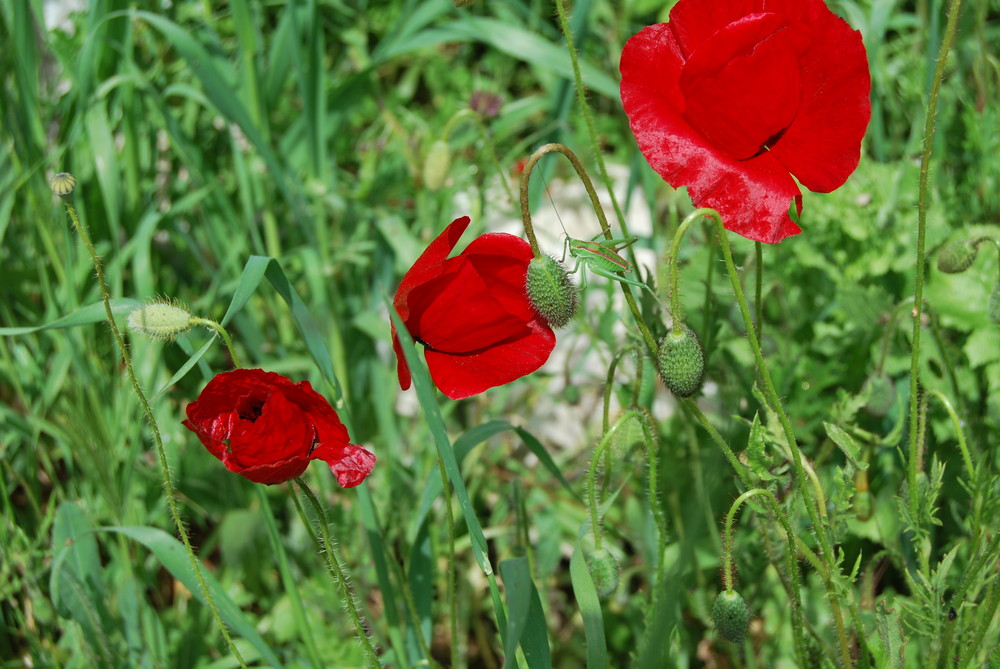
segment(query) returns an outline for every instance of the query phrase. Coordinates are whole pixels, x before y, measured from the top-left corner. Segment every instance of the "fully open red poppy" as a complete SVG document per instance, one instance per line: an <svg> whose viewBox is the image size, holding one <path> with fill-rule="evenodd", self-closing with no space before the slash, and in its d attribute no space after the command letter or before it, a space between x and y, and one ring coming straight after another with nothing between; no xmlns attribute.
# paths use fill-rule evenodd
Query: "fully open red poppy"
<svg viewBox="0 0 1000 669"><path fill-rule="evenodd" d="M258 483L271 484L285 482L302 474L313 459L326 461L342 487L352 487L362 483L375 464L375 456L365 448L349 443L348 432L329 403L305 381L296 383L278 374L257 369L238 369L215 376L186 410L188 418L182 424L196 433L206 448L230 470Z"/></svg>
<svg viewBox="0 0 1000 669"><path fill-rule="evenodd" d="M394 306L414 340L423 345L430 374L437 387L449 398L461 399L510 382L537 370L547 359L555 343L555 335L543 318L537 314L526 296L525 283L528 264L532 257L530 246L521 238L505 233L489 233L474 239L460 255L448 258L471 221L468 217L461 217L452 222L428 247L402 279L394 300ZM400 385L404 390L410 387L411 376L393 326L393 343L398 362L397 370Z"/></svg>
<svg viewBox="0 0 1000 669"><path fill-rule="evenodd" d="M620 62L622 102L639 146L650 165L673 187L687 186L694 204L718 210L727 229L753 240L774 243L801 231L788 214L792 202L801 214L802 196L793 177L812 191L829 192L841 186L860 161L860 143L870 119L870 74L861 35L829 11L823 0L680 0L671 11L669 22L646 27L625 44Z"/></svg>

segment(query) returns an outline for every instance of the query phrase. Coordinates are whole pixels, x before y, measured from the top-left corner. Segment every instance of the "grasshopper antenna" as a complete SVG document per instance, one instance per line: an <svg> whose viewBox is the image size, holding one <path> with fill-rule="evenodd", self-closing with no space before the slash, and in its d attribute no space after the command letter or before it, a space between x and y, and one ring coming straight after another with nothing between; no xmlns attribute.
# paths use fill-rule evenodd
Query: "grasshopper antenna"
<svg viewBox="0 0 1000 669"><path fill-rule="evenodd" d="M556 215L560 225L567 239L569 238L568 232L565 227L554 201L552 197L543 172L539 170L539 175L542 180L546 195L550 202Z"/></svg>

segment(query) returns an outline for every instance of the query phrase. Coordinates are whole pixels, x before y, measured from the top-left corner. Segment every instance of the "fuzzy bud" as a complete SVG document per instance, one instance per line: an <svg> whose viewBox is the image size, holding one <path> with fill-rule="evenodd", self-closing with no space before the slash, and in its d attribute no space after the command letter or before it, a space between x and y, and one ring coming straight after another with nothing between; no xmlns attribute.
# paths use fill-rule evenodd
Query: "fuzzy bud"
<svg viewBox="0 0 1000 669"><path fill-rule="evenodd" d="M50 186L55 195L65 198L71 196L75 189L76 181L72 174L65 172L60 172L51 179Z"/></svg>
<svg viewBox="0 0 1000 669"><path fill-rule="evenodd" d="M528 267L526 279L526 291L530 301L537 312L554 328L560 328L566 325L575 315L579 303L577 290L564 266L552 257L545 255L531 259Z"/></svg>
<svg viewBox="0 0 1000 669"><path fill-rule="evenodd" d="M615 592L620 582L620 567L617 559L607 547L596 548L585 542L582 547L584 557L599 597L605 599Z"/></svg>
<svg viewBox="0 0 1000 669"><path fill-rule="evenodd" d="M681 323L681 329L672 329L660 342L657 364L660 374L668 388L679 397L690 397L700 389L703 381L705 369L704 352L697 334L686 325Z"/></svg>
<svg viewBox="0 0 1000 669"><path fill-rule="evenodd" d="M964 238L945 245L939 253L937 265L939 270L946 273L960 273L966 271L973 263L977 254L979 240Z"/></svg>
<svg viewBox="0 0 1000 669"><path fill-rule="evenodd" d="M129 314L127 322L129 328L154 339L163 340L173 340L192 328L191 315L185 308L166 301L155 301L136 309Z"/></svg>
<svg viewBox="0 0 1000 669"><path fill-rule="evenodd" d="M877 417L882 417L888 414L896 399L896 393L894 384L891 378L883 372L873 372L865 381L862 392L867 392L868 398L864 408L870 414Z"/></svg>
<svg viewBox="0 0 1000 669"><path fill-rule="evenodd" d="M446 141L439 139L432 144L426 156L423 168L423 183L430 191L436 191L442 188L447 178L451 164L451 149Z"/></svg>
<svg viewBox="0 0 1000 669"><path fill-rule="evenodd" d="M739 644L743 642L749 627L750 617L750 612L742 596L737 591L723 591L717 597L712 608L712 617L719 634L726 640Z"/></svg>

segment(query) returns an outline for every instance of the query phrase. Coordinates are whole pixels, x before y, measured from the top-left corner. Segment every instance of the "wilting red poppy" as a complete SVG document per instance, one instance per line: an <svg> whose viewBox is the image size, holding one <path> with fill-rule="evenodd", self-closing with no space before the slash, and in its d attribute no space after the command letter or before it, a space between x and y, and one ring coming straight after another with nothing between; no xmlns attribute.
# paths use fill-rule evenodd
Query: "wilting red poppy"
<svg viewBox="0 0 1000 669"><path fill-rule="evenodd" d="M326 461L342 487L353 487L362 482L374 466L375 456L364 448L349 443L348 432L329 403L305 381L296 383L281 375L257 369L239 369L219 374L210 380L197 399L187 406L185 426L196 433L206 448L230 470L258 483L271 484L285 482L302 474L313 459Z"/></svg>
<svg viewBox="0 0 1000 669"><path fill-rule="evenodd" d="M474 239L460 255L448 258L471 221L468 217L461 217L452 222L428 247L402 279L394 300L394 306L414 340L423 345L430 374L437 387L449 398L461 399L510 382L537 370L547 359L555 343L555 335L543 318L537 314L526 296L525 283L528 264L532 257L530 246L521 238L505 233L489 233ZM393 326L393 343L398 362L397 368L400 385L404 390L410 387L411 376Z"/></svg>
<svg viewBox="0 0 1000 669"><path fill-rule="evenodd" d="M639 146L650 165L673 187L687 186L694 205L716 208L728 229L750 239L772 244L801 231L788 214L792 201L800 214L803 200L794 178L814 192L828 192L840 187L858 165L861 141L870 119L870 74L861 35L829 11L822 0L680 0L671 10L669 22L646 27L625 44L620 62L622 102Z"/></svg>

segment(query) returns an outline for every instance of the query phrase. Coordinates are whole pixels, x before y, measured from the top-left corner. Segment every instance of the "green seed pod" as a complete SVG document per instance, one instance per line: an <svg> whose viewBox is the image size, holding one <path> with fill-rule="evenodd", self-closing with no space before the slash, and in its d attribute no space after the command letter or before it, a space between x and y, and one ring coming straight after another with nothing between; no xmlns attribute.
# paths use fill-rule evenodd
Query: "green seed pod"
<svg viewBox="0 0 1000 669"><path fill-rule="evenodd" d="M977 254L979 240L965 238L946 244L939 253L937 266L940 271L947 273L960 273L966 271L973 263Z"/></svg>
<svg viewBox="0 0 1000 669"><path fill-rule="evenodd" d="M990 319L996 324L1000 324L1000 282L997 282L994 286L989 298L988 307L988 314Z"/></svg>
<svg viewBox="0 0 1000 669"><path fill-rule="evenodd" d="M891 378L883 372L873 372L865 381L862 391L868 393L868 400L864 408L870 414L877 417L882 417L888 414L896 399L896 393L894 384Z"/></svg>
<svg viewBox="0 0 1000 669"><path fill-rule="evenodd" d="M620 567L617 559L607 547L594 548L591 542L582 542L581 549L599 597L605 599L615 592L620 582Z"/></svg>
<svg viewBox="0 0 1000 669"><path fill-rule="evenodd" d="M166 301L155 301L136 309L129 314L127 322L129 328L154 339L163 340L173 340L192 328L191 315L185 308Z"/></svg>
<svg viewBox="0 0 1000 669"><path fill-rule="evenodd" d="M554 328L562 328L575 316L579 302L577 290L564 266L558 261L546 254L532 259L528 267L526 279L526 291L530 301L538 313Z"/></svg>
<svg viewBox="0 0 1000 669"><path fill-rule="evenodd" d="M64 172L60 172L53 177L50 183L51 188L54 194L64 198L72 195L76 185L76 180L70 173Z"/></svg>
<svg viewBox="0 0 1000 669"><path fill-rule="evenodd" d="M750 612L742 596L737 591L723 591L717 597L712 608L712 618L719 633L724 639L738 644L742 643L748 630L750 618Z"/></svg>
<svg viewBox="0 0 1000 669"><path fill-rule="evenodd" d="M660 374L668 388L678 397L690 397L700 389L704 377L705 365L703 349L697 334L686 325L682 323L680 329L673 329L661 340L657 363Z"/></svg>
<svg viewBox="0 0 1000 669"><path fill-rule="evenodd" d="M423 183L430 191L437 191L443 186L450 170L451 156L450 147L446 141L439 139L432 144L426 156L423 168Z"/></svg>

